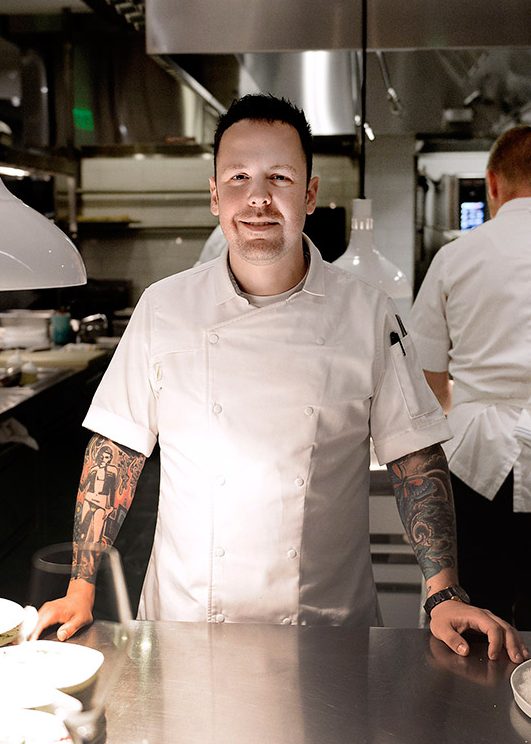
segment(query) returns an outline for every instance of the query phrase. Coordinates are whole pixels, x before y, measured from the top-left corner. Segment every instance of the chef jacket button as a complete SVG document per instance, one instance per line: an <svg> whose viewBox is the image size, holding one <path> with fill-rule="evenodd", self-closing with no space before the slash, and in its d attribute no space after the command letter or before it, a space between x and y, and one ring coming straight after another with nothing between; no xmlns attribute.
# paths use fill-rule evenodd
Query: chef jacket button
<svg viewBox="0 0 531 744"><path fill-rule="evenodd" d="M213 333L209 335L209 342L212 344L216 344L219 340L219 336L215 333Z"/></svg>
<svg viewBox="0 0 531 744"><path fill-rule="evenodd" d="M325 341L324 337L320 336L318 338L317 336L316 343L319 345L324 345Z"/></svg>
<svg viewBox="0 0 531 744"><path fill-rule="evenodd" d="M291 559L295 558L297 556L297 552L294 548L290 548L287 552L287 556Z"/></svg>
<svg viewBox="0 0 531 744"><path fill-rule="evenodd" d="M222 407L219 403L215 403L212 407L212 412L215 414L220 414L222 411Z"/></svg>
<svg viewBox="0 0 531 744"><path fill-rule="evenodd" d="M292 622L291 619L292 618L286 617L282 619L281 624L284 625L291 625Z"/></svg>
<svg viewBox="0 0 531 744"><path fill-rule="evenodd" d="M226 481L226 480L225 476L221 475L220 474L217 478L218 485L222 486L225 485Z"/></svg>
<svg viewBox="0 0 531 744"><path fill-rule="evenodd" d="M216 615L215 619L217 623L222 623L225 621L225 617L222 613Z"/></svg>
<svg viewBox="0 0 531 744"><path fill-rule="evenodd" d="M304 479L300 477L298 477L294 480L296 486L301 487L304 485Z"/></svg>
<svg viewBox="0 0 531 744"><path fill-rule="evenodd" d="M307 416L309 416L313 415L314 411L314 408L310 406L307 406L304 411Z"/></svg>
<svg viewBox="0 0 531 744"><path fill-rule="evenodd" d="M221 547L217 547L215 550L215 556L218 557L223 557L225 554L225 550Z"/></svg>

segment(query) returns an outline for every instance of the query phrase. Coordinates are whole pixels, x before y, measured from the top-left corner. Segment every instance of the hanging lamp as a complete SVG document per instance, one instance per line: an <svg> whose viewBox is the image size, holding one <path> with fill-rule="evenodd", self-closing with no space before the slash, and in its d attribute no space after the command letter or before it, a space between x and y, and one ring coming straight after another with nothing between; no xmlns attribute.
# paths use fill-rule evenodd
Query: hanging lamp
<svg viewBox="0 0 531 744"><path fill-rule="evenodd" d="M55 224L14 196L0 178L0 290L16 290L53 288L86 284L87 279L86 270L79 252L73 243Z"/></svg>
<svg viewBox="0 0 531 744"><path fill-rule="evenodd" d="M359 177L359 197L352 201L352 215L350 239L345 253L333 263L338 266L357 275L360 279L380 288L395 300L400 312L405 316L410 308L412 297L412 288L405 274L396 266L379 252L375 245L374 238L372 210L372 200L365 197L366 129L367 51L367 0L362 0L362 43L360 96L361 102Z"/></svg>

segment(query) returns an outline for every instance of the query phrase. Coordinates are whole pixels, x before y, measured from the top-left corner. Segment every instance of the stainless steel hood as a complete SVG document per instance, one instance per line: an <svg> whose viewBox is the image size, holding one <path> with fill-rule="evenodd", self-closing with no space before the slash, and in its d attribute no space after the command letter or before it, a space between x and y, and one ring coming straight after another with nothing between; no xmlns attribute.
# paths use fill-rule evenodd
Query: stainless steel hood
<svg viewBox="0 0 531 744"><path fill-rule="evenodd" d="M355 49L361 46L360 21L362 0L251 0L146 0L147 48L149 54L222 53ZM531 29L528 0L409 0L402 2L395 0L368 0L368 48L384 50L485 47L498 46L529 46L531 42Z"/></svg>
<svg viewBox="0 0 531 744"><path fill-rule="evenodd" d="M531 29L528 0L507 0L502 3L490 0L408 0L407 4L390 0L369 0L368 39L368 119L375 132L387 134L434 132L456 127L455 118L449 114L450 126L443 112L470 108L471 122L467 130L470 136L491 136L507 122L520 120L530 100L531 74ZM185 60L188 55L236 55L239 65L238 95L258 91L286 96L305 109L315 135L342 135L356 133L355 118L359 111L359 82L356 78L356 56L360 47L361 0L252 0L146 0L146 44L148 53L160 57ZM400 109L390 103L389 87L397 90L402 104Z"/></svg>

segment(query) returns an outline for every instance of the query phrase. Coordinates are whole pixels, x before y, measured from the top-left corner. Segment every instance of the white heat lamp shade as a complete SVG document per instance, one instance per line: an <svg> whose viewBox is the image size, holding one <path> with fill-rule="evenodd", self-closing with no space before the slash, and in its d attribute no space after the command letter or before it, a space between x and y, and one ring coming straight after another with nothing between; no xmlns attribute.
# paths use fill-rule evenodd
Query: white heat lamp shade
<svg viewBox="0 0 531 744"><path fill-rule="evenodd" d="M345 253L333 263L338 266L357 275L361 279L372 285L380 288L389 296L395 300L412 301L412 288L407 278L401 270L381 254L374 245L372 207L372 199L353 199L352 224L350 240Z"/></svg>
<svg viewBox="0 0 531 744"><path fill-rule="evenodd" d="M86 270L78 250L68 237L48 219L12 195L0 178L0 290L16 290L70 286L86 284L87 279Z"/></svg>

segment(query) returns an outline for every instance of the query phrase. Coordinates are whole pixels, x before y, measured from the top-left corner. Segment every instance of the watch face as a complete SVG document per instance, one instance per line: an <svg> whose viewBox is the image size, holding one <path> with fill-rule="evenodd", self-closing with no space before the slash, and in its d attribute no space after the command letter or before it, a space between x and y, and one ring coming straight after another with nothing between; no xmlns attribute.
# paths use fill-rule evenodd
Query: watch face
<svg viewBox="0 0 531 744"><path fill-rule="evenodd" d="M456 596L462 601L468 604L470 603L470 599L467 593L462 587L458 586L451 587L455 593L455 597Z"/></svg>

